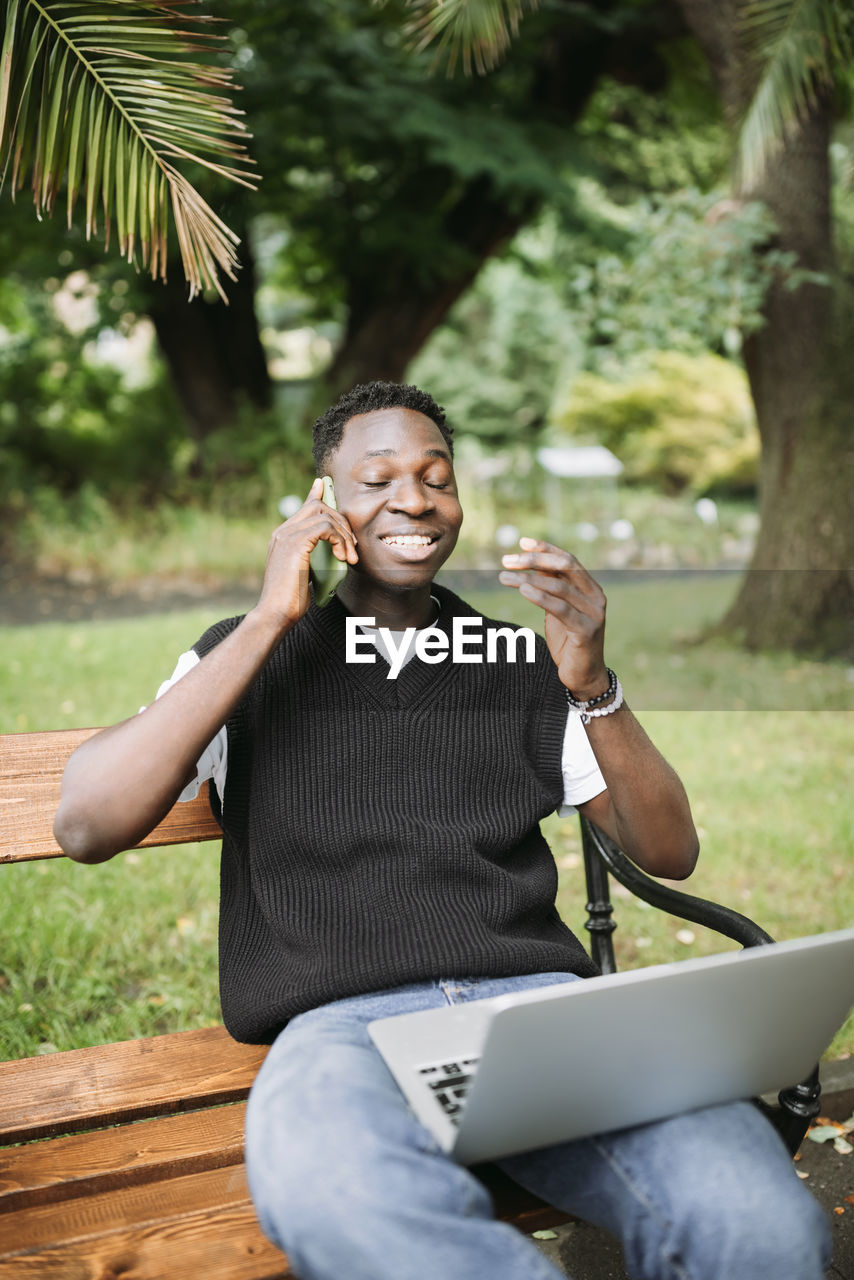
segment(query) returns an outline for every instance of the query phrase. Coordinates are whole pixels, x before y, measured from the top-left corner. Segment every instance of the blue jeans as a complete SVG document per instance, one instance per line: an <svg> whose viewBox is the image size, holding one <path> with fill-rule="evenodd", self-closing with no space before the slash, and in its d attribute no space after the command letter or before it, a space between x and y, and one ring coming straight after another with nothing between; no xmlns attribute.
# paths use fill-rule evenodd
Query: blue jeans
<svg viewBox="0 0 854 1280"><path fill-rule="evenodd" d="M247 1110L246 1157L250 1190L264 1232L285 1251L299 1280L563 1280L553 1265L517 1229L494 1220L489 1194L471 1173L445 1156L429 1131L416 1119L365 1030L371 1019L573 980L573 975L552 973L509 978L429 981L334 1002L295 1017L275 1041L252 1089ZM700 1110L668 1120L561 1144L497 1162L513 1179L552 1204L606 1229L622 1241L629 1273L638 1280L822 1280L830 1260L830 1231L824 1213L798 1178L779 1135L751 1103L741 1102Z"/></svg>

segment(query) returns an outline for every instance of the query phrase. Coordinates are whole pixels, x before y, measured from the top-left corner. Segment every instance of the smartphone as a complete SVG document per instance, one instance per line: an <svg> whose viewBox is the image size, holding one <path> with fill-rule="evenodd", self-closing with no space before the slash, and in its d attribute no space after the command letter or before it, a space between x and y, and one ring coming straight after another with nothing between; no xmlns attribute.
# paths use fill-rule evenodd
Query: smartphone
<svg viewBox="0 0 854 1280"><path fill-rule="evenodd" d="M310 555L310 576L314 591L315 603L322 608L329 600L346 572L346 564L338 559L334 554L330 543L325 540L320 540ZM322 479L323 486L320 500L336 511L337 506L332 478L326 474Z"/></svg>
<svg viewBox="0 0 854 1280"><path fill-rule="evenodd" d="M322 486L321 501L336 511L337 507L333 482L330 476L326 475L322 477Z"/></svg>

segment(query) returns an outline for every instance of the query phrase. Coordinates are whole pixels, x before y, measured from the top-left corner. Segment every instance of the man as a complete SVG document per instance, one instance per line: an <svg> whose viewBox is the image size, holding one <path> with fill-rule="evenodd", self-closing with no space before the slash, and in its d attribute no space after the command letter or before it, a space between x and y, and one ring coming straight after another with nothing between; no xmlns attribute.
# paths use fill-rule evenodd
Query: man
<svg viewBox="0 0 854 1280"><path fill-rule="evenodd" d="M179 676L146 711L86 742L68 763L55 833L67 854L97 863L138 842L205 773L217 780L223 829L220 982L225 1024L238 1039L273 1044L249 1098L246 1170L261 1223L303 1280L377 1280L555 1278L558 1273L526 1239L492 1218L488 1195L468 1171L452 1163L413 1116L365 1031L372 1018L590 976L594 966L554 909L556 873L538 822L561 804L576 804L649 873L679 878L691 874L698 844L683 787L630 712L604 662L605 596L572 554L526 538L499 577L545 612L545 641L537 640L533 661L477 663L448 660L450 637L462 619L473 632L481 615L433 579L454 548L462 518L453 472L451 432L436 402L415 388L375 382L343 396L315 425L315 463L334 482L338 510L322 502L319 479L301 509L273 533L259 603L247 615L212 626L179 665ZM767 1122L746 1102L502 1161L506 1172L548 1200L608 1228L622 1238L631 1275L655 1280L820 1280L827 1257L827 1225ZM400 654L406 631L445 636L445 659L412 639L394 680L384 659L347 663L347 641L357 627ZM320 608L308 589L309 556L326 539L348 574L330 603Z"/></svg>

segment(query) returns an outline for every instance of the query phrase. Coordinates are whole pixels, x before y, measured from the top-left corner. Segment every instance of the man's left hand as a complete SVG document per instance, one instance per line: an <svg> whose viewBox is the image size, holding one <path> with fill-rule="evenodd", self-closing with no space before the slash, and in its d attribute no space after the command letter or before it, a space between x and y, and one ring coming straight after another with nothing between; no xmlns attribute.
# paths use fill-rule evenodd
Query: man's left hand
<svg viewBox="0 0 854 1280"><path fill-rule="evenodd" d="M516 587L522 595L545 611L545 637L562 682L577 698L586 699L603 693L609 683L604 658L604 638L606 598L600 586L572 554L544 541L523 537L520 541L521 552L502 556L503 569L498 578L505 585Z"/></svg>

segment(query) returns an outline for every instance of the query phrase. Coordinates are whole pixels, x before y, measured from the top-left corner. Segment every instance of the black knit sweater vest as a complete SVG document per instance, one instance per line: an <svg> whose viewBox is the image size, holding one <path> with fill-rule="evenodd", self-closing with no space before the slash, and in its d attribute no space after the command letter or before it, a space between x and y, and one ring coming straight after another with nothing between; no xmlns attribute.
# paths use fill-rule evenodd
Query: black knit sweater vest
<svg viewBox="0 0 854 1280"><path fill-rule="evenodd" d="M236 1040L269 1043L292 1015L332 1000L426 979L566 971L589 977L597 968L556 912L557 872L538 823L562 802L561 753L567 710L564 693L545 643L537 636L536 662L527 663L520 643L516 663L506 662L504 642L498 641L498 662L426 664L416 655L393 681L380 654L372 665L345 662L345 609L335 596L322 610L314 605L278 646L228 723L228 768L223 810L220 929L220 994L225 1025ZM437 626L451 637L454 617L481 617L453 592L433 585L442 606ZM211 627L194 647L202 657L239 624L237 617ZM484 618L484 627L511 625Z"/></svg>

